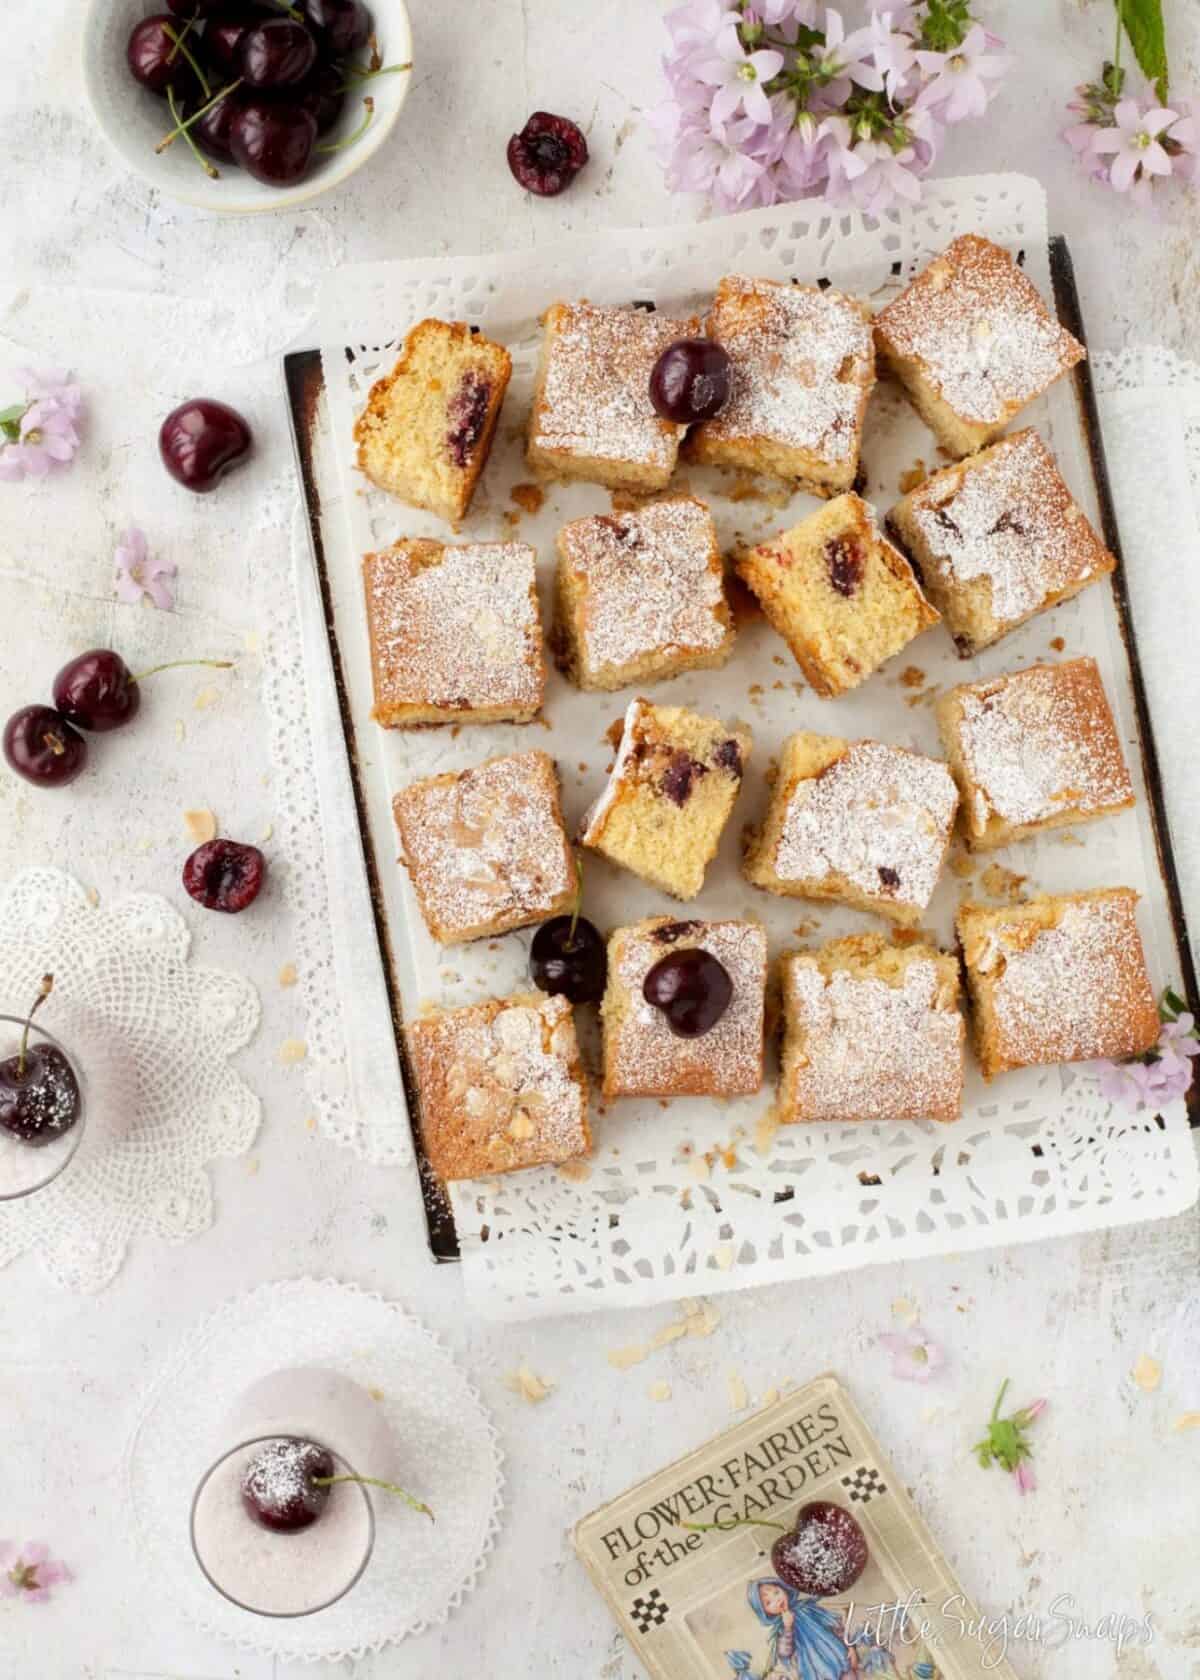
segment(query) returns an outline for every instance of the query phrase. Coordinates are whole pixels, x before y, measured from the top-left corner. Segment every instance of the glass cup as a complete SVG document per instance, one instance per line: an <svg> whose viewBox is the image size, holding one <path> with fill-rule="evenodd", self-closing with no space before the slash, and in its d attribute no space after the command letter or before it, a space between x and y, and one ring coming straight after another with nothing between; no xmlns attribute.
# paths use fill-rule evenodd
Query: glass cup
<svg viewBox="0 0 1200 1680"><path fill-rule="evenodd" d="M306 1528L292 1533L277 1533L259 1524L243 1506L240 1487L244 1473L256 1450L274 1440L302 1438L277 1433L245 1439L221 1455L202 1476L193 1498L190 1519L190 1538L196 1562L209 1583L229 1601L252 1614L276 1618L294 1618L314 1614L336 1603L359 1581L371 1559L375 1537L375 1515L366 1487L352 1482L335 1484L321 1516ZM334 1461L334 1475L358 1474L335 1449L325 1446Z"/></svg>
<svg viewBox="0 0 1200 1680"><path fill-rule="evenodd" d="M79 1090L79 1114L73 1126L50 1143L39 1147L27 1144L0 1127L0 1202L23 1198L47 1187L68 1167L82 1143L86 1121L86 1090L80 1065L59 1040L35 1023L30 1027L28 1044L31 1048L43 1042L59 1050L69 1062ZM0 1062L18 1054L27 1022L25 1017L0 1015Z"/></svg>

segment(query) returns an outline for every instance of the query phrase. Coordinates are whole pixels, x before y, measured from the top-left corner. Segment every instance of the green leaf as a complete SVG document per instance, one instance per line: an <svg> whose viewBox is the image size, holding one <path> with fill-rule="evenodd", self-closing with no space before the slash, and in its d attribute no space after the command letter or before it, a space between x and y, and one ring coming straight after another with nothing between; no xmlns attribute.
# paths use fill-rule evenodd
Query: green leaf
<svg viewBox="0 0 1200 1680"><path fill-rule="evenodd" d="M1163 992L1160 1004L1160 1016L1167 1020L1175 1020L1180 1015L1187 1012L1188 1007L1186 1001L1169 986ZM5 416L0 416L1 423Z"/></svg>
<svg viewBox="0 0 1200 1680"><path fill-rule="evenodd" d="M1118 12L1140 68L1146 77L1154 86L1157 96L1165 103L1167 99L1169 79L1165 30L1162 0L1116 0Z"/></svg>
<svg viewBox="0 0 1200 1680"><path fill-rule="evenodd" d="M0 411L0 426L5 426L20 421L26 411L28 404L18 403Z"/></svg>

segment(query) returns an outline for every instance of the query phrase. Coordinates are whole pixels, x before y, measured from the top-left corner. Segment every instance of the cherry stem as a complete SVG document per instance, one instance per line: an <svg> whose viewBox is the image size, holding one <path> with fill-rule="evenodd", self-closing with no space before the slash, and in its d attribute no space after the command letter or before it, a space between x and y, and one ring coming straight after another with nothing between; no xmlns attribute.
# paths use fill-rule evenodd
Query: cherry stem
<svg viewBox="0 0 1200 1680"><path fill-rule="evenodd" d="M59 757L64 756L66 749L61 735L48 731L43 736L43 741L45 745L54 755Z"/></svg>
<svg viewBox="0 0 1200 1680"><path fill-rule="evenodd" d="M300 11L285 0L272 0L272 3L281 11L291 18L293 21L302 22L303 18Z"/></svg>
<svg viewBox="0 0 1200 1680"><path fill-rule="evenodd" d="M213 164L203 156L190 133L183 132L183 137L187 146L207 176L211 179L219 179L219 172ZM168 105L172 115L178 123L180 116L174 95L173 89L168 88Z"/></svg>
<svg viewBox="0 0 1200 1680"><path fill-rule="evenodd" d="M236 662L229 660L200 659L198 660L181 660L162 663L130 677L130 683L139 683L163 671L179 668L196 667L204 667L218 669L232 669Z"/></svg>
<svg viewBox="0 0 1200 1680"><path fill-rule="evenodd" d="M325 1477L311 1477L312 1486L328 1487L338 1483L350 1483L377 1487L401 1498L410 1508L429 1517L431 1521L436 1521L431 1509L399 1486L376 1478L347 1474Z"/></svg>
<svg viewBox="0 0 1200 1680"><path fill-rule="evenodd" d="M391 65L376 64L366 67L349 64L346 67L347 80L341 84L341 91L348 91L352 85L383 74L402 73L412 70L412 61Z"/></svg>
<svg viewBox="0 0 1200 1680"><path fill-rule="evenodd" d="M679 1525L685 1529L700 1532L712 1531L727 1532L745 1526L764 1526L775 1529L784 1534L792 1533L792 1529L785 1525L766 1519L734 1518L725 1522L705 1523L683 1522Z"/></svg>
<svg viewBox="0 0 1200 1680"><path fill-rule="evenodd" d="M47 974L43 976L38 994L30 1009L25 1022L18 1056L17 1079L24 1079L29 1036L34 1016L53 988L53 975Z"/></svg>
<svg viewBox="0 0 1200 1680"><path fill-rule="evenodd" d="M355 131L340 141L315 148L316 152L323 154L333 153L354 143L365 133L373 118L374 112L374 99L368 96L364 100L365 114L363 120Z"/></svg>
<svg viewBox="0 0 1200 1680"><path fill-rule="evenodd" d="M186 135L192 126L215 105L241 85L242 77L223 88L191 116L184 121L178 121L176 127L165 136L155 148L156 154L160 154L171 145L180 134Z"/></svg>
<svg viewBox="0 0 1200 1680"><path fill-rule="evenodd" d="M170 24L164 25L164 31L174 43L173 51L168 57L169 64L180 51L196 75L206 98L211 97L211 86L200 65L185 42L185 38L192 26L194 19L190 19L180 35Z"/></svg>

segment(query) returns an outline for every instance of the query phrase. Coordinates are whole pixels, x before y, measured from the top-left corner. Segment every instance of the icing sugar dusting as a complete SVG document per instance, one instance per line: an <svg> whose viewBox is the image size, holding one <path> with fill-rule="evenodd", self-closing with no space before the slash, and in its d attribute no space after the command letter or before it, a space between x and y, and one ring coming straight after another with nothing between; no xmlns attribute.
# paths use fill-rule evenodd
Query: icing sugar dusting
<svg viewBox="0 0 1200 1680"><path fill-rule="evenodd" d="M785 880L823 882L836 873L873 897L926 908L939 876L957 804L957 789L945 763L871 741L850 742L845 753L820 775L800 781L790 797L775 858L775 872Z"/></svg>
<svg viewBox="0 0 1200 1680"><path fill-rule="evenodd" d="M920 359L926 375L953 410L969 422L1000 423L1086 355L1083 347L1050 316L1036 287L1003 249L975 235L961 236L876 317L878 325L899 356Z"/></svg>
<svg viewBox="0 0 1200 1680"><path fill-rule="evenodd" d="M1055 595L1110 566L1110 556L1071 497L1046 446L1033 430L1025 430L997 445L990 457L950 472L956 487L946 494L944 479L933 478L914 495L911 511L922 536L951 579L962 584L985 577L990 583L992 616L1000 624L1011 624L1035 611Z"/></svg>
<svg viewBox="0 0 1200 1680"><path fill-rule="evenodd" d="M763 437L816 454L825 460L842 461L857 453L861 411L874 374L872 329L852 300L834 292L731 275L722 282L708 325L709 334L723 345L731 357L731 390L721 414L700 429L710 437Z"/></svg>

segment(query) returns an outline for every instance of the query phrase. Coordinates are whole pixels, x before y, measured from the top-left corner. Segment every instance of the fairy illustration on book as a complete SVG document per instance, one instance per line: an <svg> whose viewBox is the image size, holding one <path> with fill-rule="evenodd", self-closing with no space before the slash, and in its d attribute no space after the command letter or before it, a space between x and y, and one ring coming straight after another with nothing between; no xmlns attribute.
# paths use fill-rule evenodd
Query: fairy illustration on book
<svg viewBox="0 0 1200 1680"><path fill-rule="evenodd" d="M747 1590L748 1605L759 1622L768 1630L765 1667L754 1669L752 1653L739 1650L725 1652L726 1659L738 1680L846 1680L863 1672L855 1645L847 1639L843 1618L813 1597L806 1596L773 1576L751 1581Z"/></svg>

